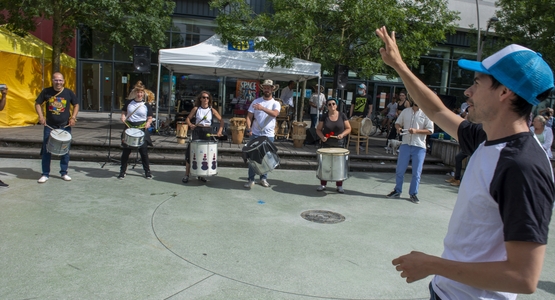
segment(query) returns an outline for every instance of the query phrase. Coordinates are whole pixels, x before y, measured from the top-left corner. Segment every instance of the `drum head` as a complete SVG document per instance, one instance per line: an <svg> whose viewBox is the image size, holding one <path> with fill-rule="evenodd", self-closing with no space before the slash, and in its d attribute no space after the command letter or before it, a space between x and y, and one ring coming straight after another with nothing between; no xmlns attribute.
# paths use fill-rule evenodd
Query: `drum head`
<svg viewBox="0 0 555 300"><path fill-rule="evenodd" d="M135 128L129 128L125 130L126 135L127 135L131 137L140 137L144 136L144 132L142 130Z"/></svg>
<svg viewBox="0 0 555 300"><path fill-rule="evenodd" d="M337 155L346 155L350 153L348 149L340 148L320 148L322 149L318 149L317 152L318 154Z"/></svg>
<svg viewBox="0 0 555 300"><path fill-rule="evenodd" d="M55 129L51 131L51 136L57 140L60 141L70 141L72 138L71 134L68 132L64 130L60 129Z"/></svg>
<svg viewBox="0 0 555 300"><path fill-rule="evenodd" d="M364 136L369 136L372 131L372 127L373 127L371 119L367 118L363 118L361 122L360 130L360 134Z"/></svg>

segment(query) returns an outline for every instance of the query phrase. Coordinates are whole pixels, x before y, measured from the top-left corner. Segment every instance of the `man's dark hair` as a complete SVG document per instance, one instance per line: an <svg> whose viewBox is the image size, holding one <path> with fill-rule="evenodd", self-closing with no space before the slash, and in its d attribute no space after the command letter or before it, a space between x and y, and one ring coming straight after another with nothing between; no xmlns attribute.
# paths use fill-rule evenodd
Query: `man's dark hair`
<svg viewBox="0 0 555 300"><path fill-rule="evenodd" d="M512 110L516 113L521 117L528 119L532 111L533 105L520 96L515 93L516 97L512 102ZM537 98L540 102L544 100L550 95L551 89L548 89L537 96ZM492 79L491 89L495 89L502 85L499 81L492 76L488 75Z"/></svg>
<svg viewBox="0 0 555 300"><path fill-rule="evenodd" d="M291 79L288 83L288 86L292 84L293 83L295 82L292 80Z"/></svg>

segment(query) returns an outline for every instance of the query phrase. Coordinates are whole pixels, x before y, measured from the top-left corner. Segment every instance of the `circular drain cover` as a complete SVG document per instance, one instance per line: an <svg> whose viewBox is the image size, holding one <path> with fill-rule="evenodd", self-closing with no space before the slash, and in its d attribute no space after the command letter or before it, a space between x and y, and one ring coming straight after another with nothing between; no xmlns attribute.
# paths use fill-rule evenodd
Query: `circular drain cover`
<svg viewBox="0 0 555 300"><path fill-rule="evenodd" d="M307 220L313 222L327 224L333 224L341 222L345 220L345 217L341 214L329 211L319 210L310 210L302 213L301 214L302 217Z"/></svg>

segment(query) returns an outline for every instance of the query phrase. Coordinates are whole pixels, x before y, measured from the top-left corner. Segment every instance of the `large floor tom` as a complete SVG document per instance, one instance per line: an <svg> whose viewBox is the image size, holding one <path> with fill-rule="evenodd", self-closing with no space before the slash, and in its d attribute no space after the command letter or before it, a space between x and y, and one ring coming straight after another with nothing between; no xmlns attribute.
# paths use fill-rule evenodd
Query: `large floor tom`
<svg viewBox="0 0 555 300"><path fill-rule="evenodd" d="M48 152L54 155L61 156L67 154L69 151L69 147L72 139L72 135L68 132L64 130L60 129L53 129L50 133L49 139L46 147Z"/></svg>
<svg viewBox="0 0 555 300"><path fill-rule="evenodd" d="M193 140L190 145L190 152L191 174L194 176L203 176L201 177L217 175L217 157L218 151L217 147L218 143L216 141L198 140Z"/></svg>
<svg viewBox="0 0 555 300"><path fill-rule="evenodd" d="M280 163L280 159L277 153L277 149L273 143L265 136L262 136L252 140L242 149L243 153L243 157L246 159L249 166L252 167L256 174L261 175L265 174L271 171L277 167Z"/></svg>
<svg viewBox="0 0 555 300"><path fill-rule="evenodd" d="M136 128L129 128L125 130L123 139L125 144L126 144L130 147L139 147L143 145L144 141L144 134L143 130Z"/></svg>
<svg viewBox="0 0 555 300"><path fill-rule="evenodd" d="M343 181L348 179L349 163L349 150L342 148L322 148L317 150L318 165L317 176L320 180L333 181Z"/></svg>

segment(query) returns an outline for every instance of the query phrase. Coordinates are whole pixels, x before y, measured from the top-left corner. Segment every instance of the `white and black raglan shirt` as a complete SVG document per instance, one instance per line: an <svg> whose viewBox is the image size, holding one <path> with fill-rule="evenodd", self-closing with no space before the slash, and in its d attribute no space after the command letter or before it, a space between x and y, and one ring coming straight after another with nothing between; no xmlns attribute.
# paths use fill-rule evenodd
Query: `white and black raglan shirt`
<svg viewBox="0 0 555 300"><path fill-rule="evenodd" d="M547 244L548 228L552 213L555 189L552 167L546 153L531 132L520 133L497 140L491 140L479 143L480 135L484 133L481 125L465 121L459 126L458 133L461 150L466 153L472 153L459 189L459 194L450 221L447 234L444 240L444 250L442 257L449 260L464 262L480 262L503 261L507 258L505 242L520 241ZM516 294L482 290L436 275L433 280L434 291L443 299L516 299Z"/></svg>

